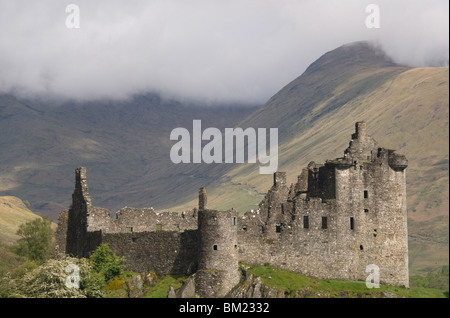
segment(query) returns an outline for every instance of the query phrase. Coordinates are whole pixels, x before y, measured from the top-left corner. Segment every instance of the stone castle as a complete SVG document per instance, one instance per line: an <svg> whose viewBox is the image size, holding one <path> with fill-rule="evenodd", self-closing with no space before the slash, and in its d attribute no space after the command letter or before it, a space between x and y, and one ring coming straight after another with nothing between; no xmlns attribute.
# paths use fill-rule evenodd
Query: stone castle
<svg viewBox="0 0 450 318"><path fill-rule="evenodd" d="M125 257L127 269L144 273L154 271L159 275L176 274L195 274L195 292L202 297L223 297L241 280L237 262L259 265L268 264L318 278L332 278L352 280L365 280L369 275L365 268L372 263L379 267L380 284L409 286L406 196L406 175L407 159L394 151L380 147L366 132L366 123L358 122L351 141L342 158L326 161L323 165L312 162L301 171L296 184L286 185L286 173L278 172L274 174L273 185L259 205L259 209L240 215L233 209L225 211L207 209L207 195L205 187L200 189L198 209L182 212L158 212L151 208L138 209L125 207L118 211L114 218L110 217L110 210L93 206L88 189L85 167L76 169L76 181L70 209L60 213L57 234L57 248L59 252L86 258L100 243L107 243L116 254Z"/></svg>

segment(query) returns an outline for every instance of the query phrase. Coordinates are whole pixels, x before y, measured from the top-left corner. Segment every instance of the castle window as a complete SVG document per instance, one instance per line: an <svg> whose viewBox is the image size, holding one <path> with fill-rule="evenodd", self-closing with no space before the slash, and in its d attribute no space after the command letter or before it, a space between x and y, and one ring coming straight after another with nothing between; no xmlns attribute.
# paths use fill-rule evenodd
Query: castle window
<svg viewBox="0 0 450 318"><path fill-rule="evenodd" d="M245 224L242 229L245 231L247 231L247 226Z"/></svg>
<svg viewBox="0 0 450 318"><path fill-rule="evenodd" d="M217 245L213 245L213 250L218 250L218 246Z"/></svg>
<svg viewBox="0 0 450 318"><path fill-rule="evenodd" d="M368 198L368 191L366 190L364 190L364 197L365 199Z"/></svg>
<svg viewBox="0 0 450 318"><path fill-rule="evenodd" d="M362 252L363 248L363 245L360 245L360 249Z"/></svg>
<svg viewBox="0 0 450 318"><path fill-rule="evenodd" d="M354 218L352 217L350 217L350 229L353 230L354 228Z"/></svg>
<svg viewBox="0 0 450 318"><path fill-rule="evenodd" d="M369 212L369 209L365 208L367 209L364 209L364 212L367 213Z"/></svg>
<svg viewBox="0 0 450 318"><path fill-rule="evenodd" d="M282 225L281 224L277 224L276 227L276 233L281 233L281 229Z"/></svg>
<svg viewBox="0 0 450 318"><path fill-rule="evenodd" d="M133 227L128 227L127 230L128 228L128 232L132 233L133 231Z"/></svg>
<svg viewBox="0 0 450 318"><path fill-rule="evenodd" d="M233 217L233 225L236 225L236 217Z"/></svg>
<svg viewBox="0 0 450 318"><path fill-rule="evenodd" d="M309 229L309 216L303 216L303 228L308 229Z"/></svg>
<svg viewBox="0 0 450 318"><path fill-rule="evenodd" d="M327 229L327 217L322 217L322 229Z"/></svg>

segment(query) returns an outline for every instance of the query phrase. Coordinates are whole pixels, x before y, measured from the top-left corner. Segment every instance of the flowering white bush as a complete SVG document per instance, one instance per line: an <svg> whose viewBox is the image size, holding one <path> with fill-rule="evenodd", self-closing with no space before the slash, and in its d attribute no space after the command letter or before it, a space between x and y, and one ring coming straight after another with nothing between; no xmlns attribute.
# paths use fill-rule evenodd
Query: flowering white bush
<svg viewBox="0 0 450 318"><path fill-rule="evenodd" d="M92 272L88 260L66 257L58 260L53 259L49 260L42 265L26 274L23 278L17 281L17 292L14 296L19 297L42 298L72 298L103 297L101 290L103 280L97 274Z"/></svg>

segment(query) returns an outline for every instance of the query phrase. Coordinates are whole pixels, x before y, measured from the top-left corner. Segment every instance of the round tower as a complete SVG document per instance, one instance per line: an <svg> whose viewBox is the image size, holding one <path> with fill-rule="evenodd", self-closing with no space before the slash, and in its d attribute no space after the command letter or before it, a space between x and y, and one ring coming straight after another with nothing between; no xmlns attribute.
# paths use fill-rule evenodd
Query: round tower
<svg viewBox="0 0 450 318"><path fill-rule="evenodd" d="M195 280L196 292L202 297L208 298L223 297L240 281L240 273L238 269L237 227L237 218L236 211L232 210L226 211L220 211L204 209L199 209L198 218L198 227L200 243L199 246L199 254L198 269ZM201 193L206 194L202 190Z"/></svg>

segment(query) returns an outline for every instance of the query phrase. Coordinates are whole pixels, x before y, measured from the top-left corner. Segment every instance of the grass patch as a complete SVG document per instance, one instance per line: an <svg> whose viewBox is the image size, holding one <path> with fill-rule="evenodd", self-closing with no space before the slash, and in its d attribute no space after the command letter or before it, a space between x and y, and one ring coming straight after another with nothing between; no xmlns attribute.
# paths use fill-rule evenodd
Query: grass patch
<svg viewBox="0 0 450 318"><path fill-rule="evenodd" d="M181 275L168 275L162 277L158 279L155 285L151 287L149 291L145 294L144 298L166 298L171 285L175 290L181 287L188 278L187 276Z"/></svg>
<svg viewBox="0 0 450 318"><path fill-rule="evenodd" d="M417 287L408 288L397 286L380 285L380 288L375 288L369 289L364 281L349 281L334 279L318 279L309 277L295 272L274 267L267 265L262 266L252 266L247 269L247 275L252 275L260 277L263 283L269 287L279 290L284 290L284 293L293 297L299 297L297 291L303 291L307 290L307 293L302 293L308 297L336 297L341 298L392 297L421 298L444 298L448 297L448 291L440 289Z"/></svg>

